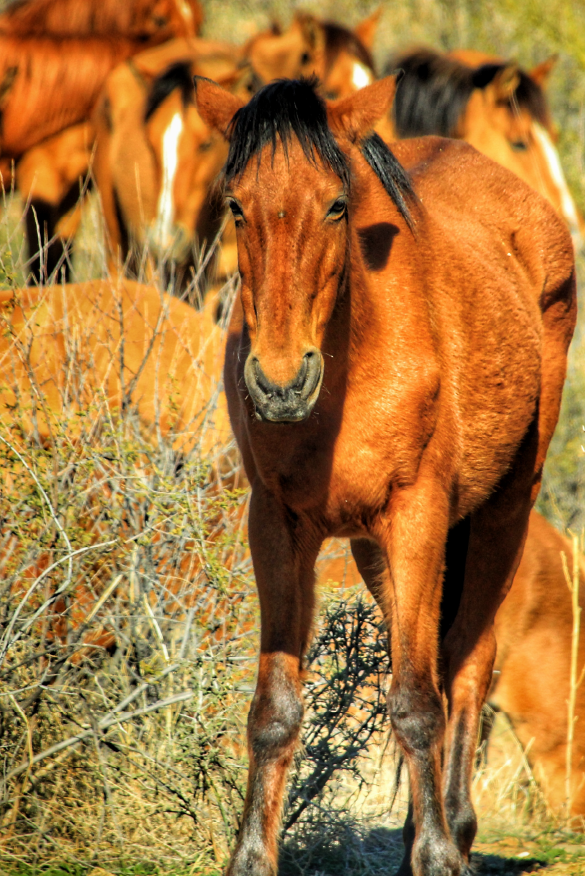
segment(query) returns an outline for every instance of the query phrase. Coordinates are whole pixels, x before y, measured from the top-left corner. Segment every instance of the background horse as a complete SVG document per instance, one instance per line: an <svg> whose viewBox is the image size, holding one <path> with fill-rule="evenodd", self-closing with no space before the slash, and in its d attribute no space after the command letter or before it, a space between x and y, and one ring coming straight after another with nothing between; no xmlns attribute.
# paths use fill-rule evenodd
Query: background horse
<svg viewBox="0 0 585 876"><path fill-rule="evenodd" d="M386 67L388 72L397 68L404 70L404 76L398 89L392 115L392 131L381 129L384 136L411 137L433 134L465 140L482 152L509 169L549 200L568 225L577 248L581 245L585 232L585 221L577 209L568 188L554 143L556 136L543 88L552 65L549 60L528 73L513 63L472 52L442 54L429 49L416 49L393 56Z"/></svg>
<svg viewBox="0 0 585 876"><path fill-rule="evenodd" d="M585 816L585 687L582 682L576 693L575 715L579 717L575 725L570 786L567 785L568 704L570 692L570 669L573 620L571 597L563 569L562 555L565 554L570 574L573 566L572 544L534 511L531 515L525 550L511 590L497 614L495 627L498 646L493 684L489 697L489 704L507 714L551 809L560 813L570 797L569 813L576 816ZM578 657L578 674L585 668L585 637L582 627ZM585 608L585 570L580 562L580 606Z"/></svg>
<svg viewBox="0 0 585 876"><path fill-rule="evenodd" d="M127 3L72 2L68 0L28 0L11 6L0 16L0 146L2 185L7 191L11 184L12 165L30 150L23 168L16 174L16 183L27 203L26 218L31 272L37 281L50 275L57 265L64 263L67 276L66 239L77 228L78 216L64 226L59 224L79 197L87 171L93 135L87 122L108 72L121 60L149 45L155 45L174 36L193 37L200 28L202 16L197 0L181 3L176 0L131 0ZM85 150L85 162L80 158Z"/></svg>
<svg viewBox="0 0 585 876"><path fill-rule="evenodd" d="M131 65L123 64L109 76L94 119L97 134L94 172L103 210L110 269L117 272L122 267L135 275L146 268L143 259L153 256L157 264L177 272L176 289L181 290L183 278L188 284L190 269L195 267L194 248L197 242L211 244L220 228L221 216L209 203L209 191L227 156L225 143L201 118L194 104L193 74L212 76L246 97L254 83L250 68L242 67L226 54L201 55L192 49L186 57L179 41L176 64L159 69L159 75L150 78L151 71L156 69L155 56L159 52L164 65L168 62L171 43L148 52L145 65L140 54Z"/></svg>
<svg viewBox="0 0 585 876"><path fill-rule="evenodd" d="M264 84L281 77L292 78L317 76L326 95L330 97L344 97L369 84L376 78L372 49L380 14L380 10L363 20L352 30L330 21L324 21L306 12L297 12L287 30L283 32L277 24L270 30L257 35L246 44L243 52Z"/></svg>
<svg viewBox="0 0 585 876"><path fill-rule="evenodd" d="M36 434L43 443L50 442L52 429L68 421L74 438L76 411L103 406L106 411L134 405L140 421L156 435L177 432L176 448L186 451L201 437L201 423L206 420L216 424L205 433L209 446L225 439L229 432L225 402L220 394L217 413L215 410L217 381L225 343L220 327L214 324L209 311L200 312L151 286L125 281L102 280L40 289L0 291L0 416L17 421L24 435Z"/></svg>
<svg viewBox="0 0 585 876"><path fill-rule="evenodd" d="M225 377L230 416L252 489L249 534L262 618L258 681L248 723L250 771L241 830L228 873L276 873L278 822L286 772L292 758L302 719L300 671L312 621L315 562L323 539L332 535L349 536L360 571L383 610L391 635L393 677L389 700L390 721L409 768L413 818L407 824L404 872L458 874L465 868L477 826L469 792L479 717L490 684L495 653L493 619L519 564L531 505L539 489L544 458L558 415L568 347L575 323L575 279L570 237L551 207L519 180L462 143L432 139L396 143L397 159L371 129L390 110L396 82L392 76L326 108L308 82L280 82L262 89L246 106L213 83L199 79L196 96L201 116L230 139L225 192L237 226L241 295L229 330ZM439 617L442 591L450 607L439 667ZM445 719L443 691L450 705Z"/></svg>
<svg viewBox="0 0 585 876"><path fill-rule="evenodd" d="M112 0L32 0L16 0L0 14L0 32L9 36L30 37L70 37L121 36L147 44L161 42L174 37L197 35L201 29L203 14L198 0L126 0L122 3Z"/></svg>

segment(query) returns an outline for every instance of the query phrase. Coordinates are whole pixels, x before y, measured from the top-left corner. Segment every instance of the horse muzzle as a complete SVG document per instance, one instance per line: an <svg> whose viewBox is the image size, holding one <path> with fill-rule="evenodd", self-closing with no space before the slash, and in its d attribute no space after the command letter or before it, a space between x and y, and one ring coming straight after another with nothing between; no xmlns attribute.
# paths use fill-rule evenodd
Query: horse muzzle
<svg viewBox="0 0 585 876"><path fill-rule="evenodd" d="M251 398L254 404L256 419L277 423L293 423L307 419L314 407L319 394L323 377L323 358L318 348L313 348L304 354L301 365L295 377L285 385L275 383L269 379L262 369L258 358L251 353L247 358L244 370L244 379Z"/></svg>
<svg viewBox="0 0 585 876"><path fill-rule="evenodd" d="M162 230L157 224L153 223L149 228L147 234L147 242L150 249L156 258L162 261L172 261L180 263L186 261L191 251L194 234L181 224L175 224L169 229Z"/></svg>

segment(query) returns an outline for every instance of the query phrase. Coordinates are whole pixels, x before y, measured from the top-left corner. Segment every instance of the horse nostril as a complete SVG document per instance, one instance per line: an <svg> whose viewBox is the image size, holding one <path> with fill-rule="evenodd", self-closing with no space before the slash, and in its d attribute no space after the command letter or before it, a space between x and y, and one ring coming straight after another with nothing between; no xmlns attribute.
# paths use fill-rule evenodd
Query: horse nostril
<svg viewBox="0 0 585 876"><path fill-rule="evenodd" d="M308 398L312 393L320 381L321 373L321 357L318 350L314 349L304 354L303 360L303 364L301 368L302 375L301 392L304 398Z"/></svg>
<svg viewBox="0 0 585 876"><path fill-rule="evenodd" d="M257 386L260 391L266 395L270 395L273 389L272 385L264 373L257 358L254 357L252 364L253 368L253 375Z"/></svg>

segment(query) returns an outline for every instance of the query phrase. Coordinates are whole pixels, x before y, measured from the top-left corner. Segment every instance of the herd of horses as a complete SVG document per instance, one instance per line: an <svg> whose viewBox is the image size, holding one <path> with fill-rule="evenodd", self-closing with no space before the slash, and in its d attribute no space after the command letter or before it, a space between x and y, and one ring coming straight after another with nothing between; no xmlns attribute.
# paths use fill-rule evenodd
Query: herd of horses
<svg viewBox="0 0 585 876"><path fill-rule="evenodd" d="M556 136L544 91L552 59L527 73L515 63L473 52L442 53L418 48L389 58L386 76L377 80L372 51L378 12L352 30L300 12L285 31L275 26L239 47L199 37L203 14L196 0L19 0L0 16L0 159L5 188L15 184L25 201L30 278L38 287L3 294L0 410L8 418L19 405L35 413L23 426L43 441L51 422L38 407L39 390L59 409L73 334L90 376L78 383L78 406L96 386L116 406L133 396L141 418L164 434L178 419L196 432L207 412L225 348L224 392L220 396L215 425L225 436L228 412L251 490L248 530L261 608L260 671L248 721L249 781L241 829L229 868L230 876L276 873L278 832L285 781L302 726L302 665L313 622L315 570L322 543L331 536L349 538L356 567L382 611L389 631L392 677L388 706L393 732L409 767L410 799L401 876L466 873L477 824L470 791L481 712L486 699L508 713L551 807L585 815L585 735L577 723L571 776L565 775L572 614L561 554L571 559L571 546L533 508L558 412L576 311L574 249L580 246L585 224L569 192L554 144ZM197 253L221 234L217 275L240 271L240 288L226 338L208 314L133 278L162 276L179 296L197 270ZM102 206L111 279L68 286L71 247L89 183L96 185ZM123 367L113 368L111 351L125 345ZM585 693L579 689L576 713L585 715Z"/></svg>

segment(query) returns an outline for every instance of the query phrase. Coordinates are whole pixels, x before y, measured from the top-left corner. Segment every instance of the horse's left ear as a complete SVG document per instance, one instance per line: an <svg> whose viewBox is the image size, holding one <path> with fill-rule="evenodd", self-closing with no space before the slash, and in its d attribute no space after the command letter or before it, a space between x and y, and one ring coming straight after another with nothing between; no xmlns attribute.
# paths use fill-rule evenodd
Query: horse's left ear
<svg viewBox="0 0 585 876"><path fill-rule="evenodd" d="M558 60L558 54L553 54L547 59L532 69L529 73L530 78L538 85L542 88L546 88L551 71L555 66Z"/></svg>
<svg viewBox="0 0 585 876"><path fill-rule="evenodd" d="M353 142L359 142L373 129L377 122L388 115L393 103L397 85L402 75L402 70L397 73L383 78L345 98L327 103L327 113L329 126L335 135L348 138Z"/></svg>
<svg viewBox="0 0 585 876"><path fill-rule="evenodd" d="M229 126L236 112L246 103L211 80L195 75L194 81L197 110L208 126L217 130L227 139Z"/></svg>
<svg viewBox="0 0 585 876"><path fill-rule="evenodd" d="M372 50L375 37L382 11L382 6L379 6L370 16L363 20L354 27L354 32L362 44L370 51Z"/></svg>

